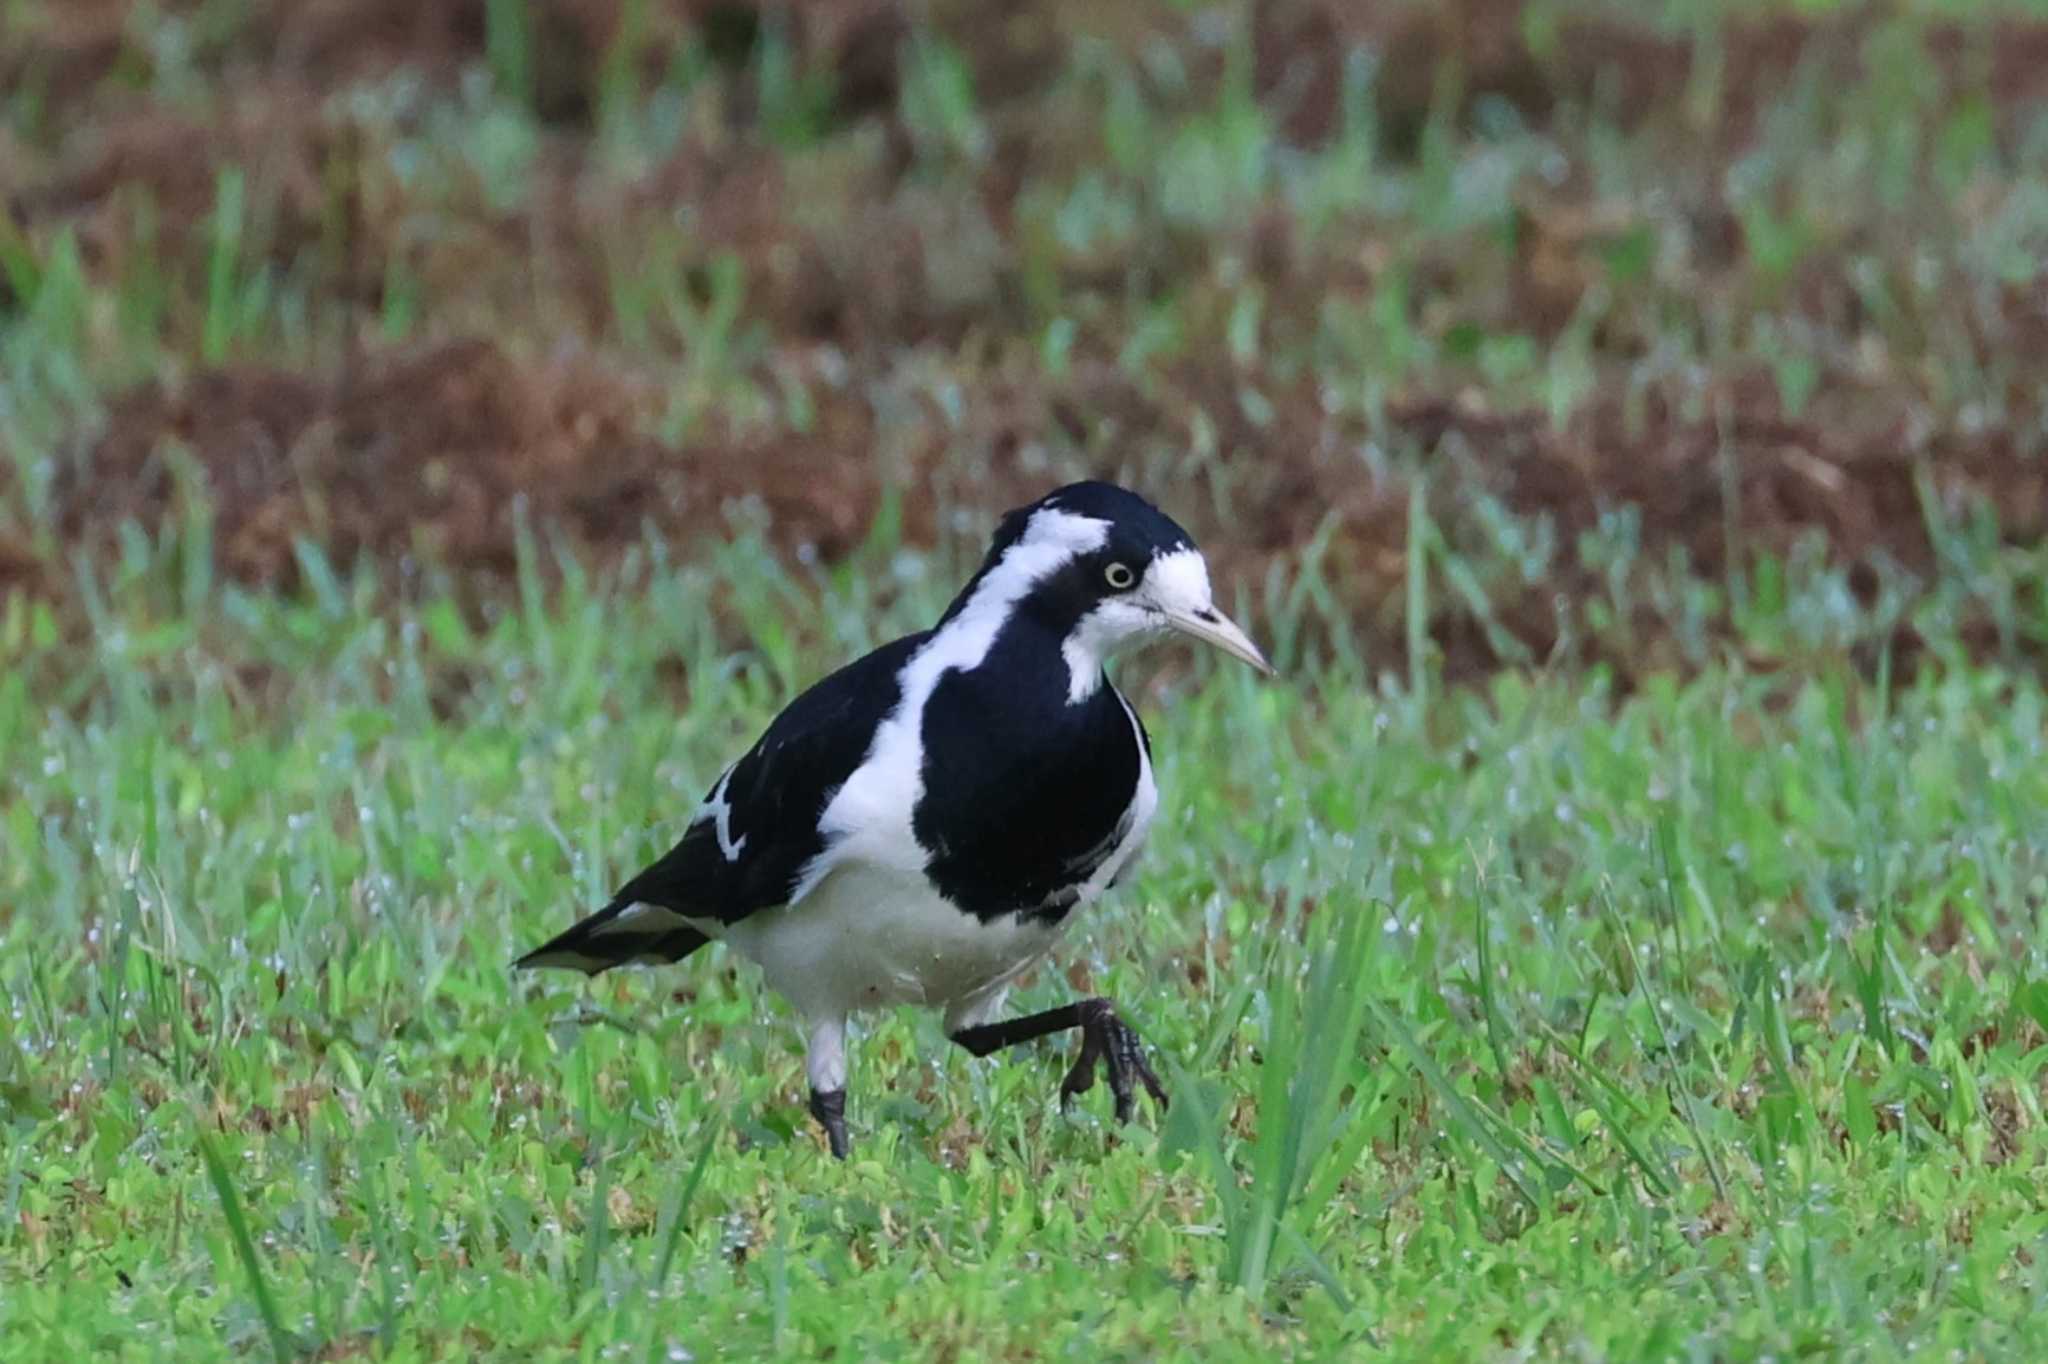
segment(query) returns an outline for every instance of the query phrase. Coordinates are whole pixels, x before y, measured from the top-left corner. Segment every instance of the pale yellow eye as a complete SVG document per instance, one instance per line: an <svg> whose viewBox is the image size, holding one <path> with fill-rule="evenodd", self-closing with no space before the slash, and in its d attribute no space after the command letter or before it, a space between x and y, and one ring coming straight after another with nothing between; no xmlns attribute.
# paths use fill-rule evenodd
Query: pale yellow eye
<svg viewBox="0 0 2048 1364"><path fill-rule="evenodd" d="M1105 569L1105 580L1112 589L1120 591L1129 589L1136 582L1136 575L1129 566L1121 562L1110 562Z"/></svg>

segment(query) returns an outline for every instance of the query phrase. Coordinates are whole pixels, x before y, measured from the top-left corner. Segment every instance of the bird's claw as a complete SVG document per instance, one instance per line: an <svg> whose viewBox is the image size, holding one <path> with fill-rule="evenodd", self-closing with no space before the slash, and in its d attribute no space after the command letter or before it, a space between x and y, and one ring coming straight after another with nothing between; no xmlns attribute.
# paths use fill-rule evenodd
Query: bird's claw
<svg viewBox="0 0 2048 1364"><path fill-rule="evenodd" d="M1168 1094L1144 1056L1142 1039L1117 1013L1111 1001L1098 998L1083 1005L1081 1049L1060 1087L1060 1103L1063 1111L1074 1096L1093 1087L1098 1060L1107 1068L1117 1122L1128 1123L1134 1113L1134 1078L1163 1110L1169 1106Z"/></svg>

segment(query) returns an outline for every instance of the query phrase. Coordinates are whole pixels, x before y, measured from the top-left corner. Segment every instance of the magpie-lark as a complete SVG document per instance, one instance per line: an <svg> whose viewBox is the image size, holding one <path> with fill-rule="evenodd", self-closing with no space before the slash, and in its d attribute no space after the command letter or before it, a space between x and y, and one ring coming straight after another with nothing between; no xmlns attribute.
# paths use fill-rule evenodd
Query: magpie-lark
<svg viewBox="0 0 2048 1364"><path fill-rule="evenodd" d="M759 964L769 984L790 999L807 1024L810 1107L838 1158L847 1156L845 1022L853 1011L908 1002L941 1009L949 1038L976 1056L1075 1027L1083 1041L1060 1089L1062 1104L1092 1086L1099 1061L1106 1067L1118 1122L1129 1120L1136 1081L1164 1106L1167 1098L1133 1031L1106 998L1086 999L1025 1017L996 1020L1010 984L1049 953L1073 913L1112 886L1138 853L1158 804L1145 728L1103 672L1111 651L1170 630L1194 636L1270 674L1258 647L1214 605L1206 562L1183 528L1138 495L1104 482L1067 485L1003 518L983 564L932 629L900 639L833 673L792 701L747 753L722 772L676 846L620 888L609 904L516 962L521 967L570 967L594 974L625 963L676 963L715 938Z"/></svg>

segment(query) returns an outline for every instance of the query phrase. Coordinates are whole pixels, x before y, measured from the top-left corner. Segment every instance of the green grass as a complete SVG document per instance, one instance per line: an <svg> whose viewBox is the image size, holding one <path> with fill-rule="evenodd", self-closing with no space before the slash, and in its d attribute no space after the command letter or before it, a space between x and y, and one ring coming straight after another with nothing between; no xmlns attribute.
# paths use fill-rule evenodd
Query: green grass
<svg viewBox="0 0 2048 1364"><path fill-rule="evenodd" d="M5 1358L201 1358L313 1348L394 1358L655 1357L1220 1357L1378 1349L1398 1357L2012 1356L2042 1349L2041 1099L2048 1005L2038 908L2048 884L2043 690L2035 677L1955 666L1892 687L1837 670L1797 680L1717 669L1619 697L1596 676L1513 676L1427 695L1339 662L1264 684L1242 669L1129 668L1154 728L1166 806L1141 876L1079 925L1062 959L1126 1005L1161 1055L1181 1102L1116 1134L1097 1095L1060 1116L1054 1048L974 1063L913 1012L872 1019L852 1060L853 1163L826 1159L803 1114L800 1045L790 1016L719 950L670 972L514 979L505 963L658 850L718 766L804 678L935 608L953 556L879 596L892 548L809 583L786 578L746 539L693 570L629 565L627 582L542 588L533 549L523 599L485 622L441 601L385 611L370 582L332 576L301 602L183 583L166 562L97 586L93 637L67 641L47 612L17 606L0 625L0 897L8 907L0 1094L9 1139L0 1184ZM1072 993L1047 971L1017 1001L1036 1008Z"/></svg>

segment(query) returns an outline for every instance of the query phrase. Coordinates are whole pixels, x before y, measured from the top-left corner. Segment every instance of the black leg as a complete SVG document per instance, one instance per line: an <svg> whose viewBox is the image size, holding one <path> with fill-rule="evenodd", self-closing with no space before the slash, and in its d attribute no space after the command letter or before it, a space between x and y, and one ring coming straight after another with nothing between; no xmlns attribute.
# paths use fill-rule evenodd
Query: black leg
<svg viewBox="0 0 2048 1364"><path fill-rule="evenodd" d="M952 1040L977 1057L984 1057L998 1050L1046 1036L1052 1033L1082 1026L1081 1003L1076 1002L1023 1017L969 1027L952 1034Z"/></svg>
<svg viewBox="0 0 2048 1364"><path fill-rule="evenodd" d="M825 1129L832 1156L842 1161L848 1158L849 1148L845 1119L846 1093L844 1089L821 1091L813 1088L810 1095L809 1108L811 1114Z"/></svg>
<svg viewBox="0 0 2048 1364"><path fill-rule="evenodd" d="M1077 1028L1083 1032L1080 1049L1060 1088L1061 1106L1093 1086L1098 1060L1106 1066L1118 1121L1127 1123L1132 1115L1135 1079L1163 1109L1169 1105L1168 1095L1144 1057L1141 1039L1119 1016L1111 1000L1095 997L1020 1018L966 1028L952 1035L952 1040L977 1057L1060 1031Z"/></svg>

